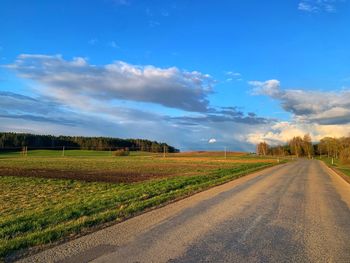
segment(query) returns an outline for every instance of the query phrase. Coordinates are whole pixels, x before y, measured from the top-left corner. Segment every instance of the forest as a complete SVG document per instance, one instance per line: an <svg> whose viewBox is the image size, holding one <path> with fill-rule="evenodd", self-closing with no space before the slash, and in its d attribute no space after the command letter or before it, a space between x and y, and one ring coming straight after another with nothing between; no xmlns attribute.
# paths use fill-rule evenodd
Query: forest
<svg viewBox="0 0 350 263"><path fill-rule="evenodd" d="M332 158L339 159L343 163L350 163L350 137L343 137L339 138L327 137L322 138L318 143L313 143L310 135L305 133L304 137L296 136L289 140L287 144L281 145L271 146L265 142L260 142L257 146L256 153L263 156L268 155L278 156L282 156L293 155L297 157L306 157L310 158L315 155L320 156L324 156Z"/></svg>
<svg viewBox="0 0 350 263"><path fill-rule="evenodd" d="M2 132L4 133L0 133L0 150L5 151L21 149L23 147L38 149L52 149L66 147L66 149L104 150L127 149L131 151L163 152L164 150L170 153L179 152L179 150L174 147L164 143L142 139L125 139L105 137L94 137L72 136L63 136L41 135L21 133Z"/></svg>

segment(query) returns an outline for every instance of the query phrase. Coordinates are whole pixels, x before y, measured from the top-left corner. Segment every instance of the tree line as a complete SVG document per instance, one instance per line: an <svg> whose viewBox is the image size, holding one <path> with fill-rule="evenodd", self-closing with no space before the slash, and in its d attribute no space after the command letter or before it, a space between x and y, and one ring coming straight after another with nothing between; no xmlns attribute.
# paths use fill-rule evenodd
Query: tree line
<svg viewBox="0 0 350 263"><path fill-rule="evenodd" d="M22 133L14 133L4 132L0 134L0 149L5 150L18 149L27 146L28 148L45 149L49 149L66 147L67 149L72 148L78 149L97 150L126 149L133 151L161 152L165 151L170 153L179 152L179 150L174 147L164 143L142 139L125 139L105 137L94 137L72 136L63 136L41 135Z"/></svg>
<svg viewBox="0 0 350 263"><path fill-rule="evenodd" d="M261 142L257 145L256 152L259 155L265 156L269 155L276 156L285 156L292 155L298 157L306 157L311 158L316 155L321 156L325 156L337 159L344 163L350 163L350 137L345 137L337 138L327 137L323 138L317 143L313 143L310 135L306 133L303 137L299 136L296 136L291 139L284 145L270 146L265 142Z"/></svg>

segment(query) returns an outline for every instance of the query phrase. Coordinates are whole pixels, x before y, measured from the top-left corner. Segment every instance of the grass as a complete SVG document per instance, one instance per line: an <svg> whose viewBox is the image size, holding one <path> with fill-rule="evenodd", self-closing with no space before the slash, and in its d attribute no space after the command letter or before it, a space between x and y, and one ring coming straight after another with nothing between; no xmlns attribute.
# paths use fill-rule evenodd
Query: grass
<svg viewBox="0 0 350 263"><path fill-rule="evenodd" d="M117 222L148 209L231 180L260 169L274 165L277 161L269 159L245 159L237 156L230 159L222 160L214 158L177 157L161 158L156 155L137 154L133 156L123 157L58 157L51 154L44 158L38 157L34 153L29 158L15 158L3 154L0 160L0 257L5 258L22 249L50 243L79 234L93 227L109 222ZM116 183L88 182L70 179L66 180L28 177L7 176L1 172L10 169L28 169L28 167L32 169L44 168L48 171L58 169L78 169L84 172L99 170L135 170L136 174L149 173L167 175L161 178L151 177L145 181L130 183Z"/></svg>
<svg viewBox="0 0 350 263"><path fill-rule="evenodd" d="M106 151L84 150L65 150L64 152L64 156L69 157L69 156L78 157L105 157L112 156L112 152L110 151ZM28 157L62 157L63 155L63 151L61 150L29 150L28 153ZM16 151L12 152L0 152L0 158L22 157L21 156L21 152ZM134 152L136 151L133 151L129 153L132 156L150 156L159 155L158 153L140 152L141 151Z"/></svg>
<svg viewBox="0 0 350 263"><path fill-rule="evenodd" d="M350 177L350 165L348 164L343 164L338 160L340 159L334 159L334 163L332 165L332 158L322 157L323 158L318 158L323 161L329 166L335 168L340 171L345 175Z"/></svg>

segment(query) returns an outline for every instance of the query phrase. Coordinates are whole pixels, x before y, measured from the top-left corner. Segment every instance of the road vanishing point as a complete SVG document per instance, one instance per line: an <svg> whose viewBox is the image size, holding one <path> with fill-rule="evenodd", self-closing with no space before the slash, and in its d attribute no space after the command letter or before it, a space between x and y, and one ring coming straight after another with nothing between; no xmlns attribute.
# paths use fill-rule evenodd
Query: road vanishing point
<svg viewBox="0 0 350 263"><path fill-rule="evenodd" d="M296 161L270 168L210 189L122 222L49 249L21 260L21 262L350 262L350 185L318 160L301 160Z"/></svg>

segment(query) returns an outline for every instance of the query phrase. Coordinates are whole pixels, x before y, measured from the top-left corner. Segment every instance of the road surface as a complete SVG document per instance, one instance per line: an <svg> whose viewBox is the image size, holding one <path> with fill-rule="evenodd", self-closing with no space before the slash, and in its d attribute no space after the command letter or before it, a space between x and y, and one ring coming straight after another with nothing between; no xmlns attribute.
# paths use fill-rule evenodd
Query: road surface
<svg viewBox="0 0 350 263"><path fill-rule="evenodd" d="M270 168L200 193L193 196L141 215L126 221L58 246L22 260L24 262L193 262L350 262L350 185L319 161L313 160L299 160L294 162Z"/></svg>

